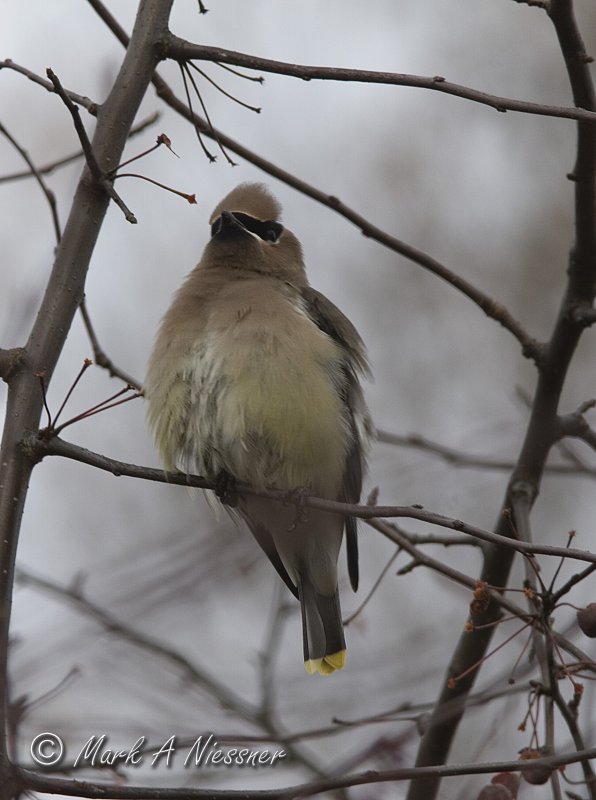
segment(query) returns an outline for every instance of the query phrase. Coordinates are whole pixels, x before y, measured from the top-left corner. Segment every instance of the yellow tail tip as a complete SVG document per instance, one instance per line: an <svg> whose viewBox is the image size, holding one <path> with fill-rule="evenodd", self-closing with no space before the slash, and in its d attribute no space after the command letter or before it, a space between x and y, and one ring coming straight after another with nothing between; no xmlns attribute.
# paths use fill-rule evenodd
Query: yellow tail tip
<svg viewBox="0 0 596 800"><path fill-rule="evenodd" d="M344 666L346 661L346 649L335 653L326 655L322 658L305 660L305 665L306 671L310 674L330 675L337 670L341 670Z"/></svg>

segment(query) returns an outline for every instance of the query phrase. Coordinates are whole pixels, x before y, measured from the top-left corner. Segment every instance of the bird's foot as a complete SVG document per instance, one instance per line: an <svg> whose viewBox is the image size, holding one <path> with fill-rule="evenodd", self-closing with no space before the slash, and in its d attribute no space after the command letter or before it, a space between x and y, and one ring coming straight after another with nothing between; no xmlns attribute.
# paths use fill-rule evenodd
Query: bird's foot
<svg viewBox="0 0 596 800"><path fill-rule="evenodd" d="M225 470L220 470L215 479L215 485L214 490L216 495L222 504L231 507L236 507L238 503L237 481L232 475Z"/></svg>
<svg viewBox="0 0 596 800"><path fill-rule="evenodd" d="M306 522L308 513L307 511L306 500L310 493L306 487L299 487L287 493L287 502L295 506L296 514L294 521L289 529L290 532L295 531L297 526Z"/></svg>

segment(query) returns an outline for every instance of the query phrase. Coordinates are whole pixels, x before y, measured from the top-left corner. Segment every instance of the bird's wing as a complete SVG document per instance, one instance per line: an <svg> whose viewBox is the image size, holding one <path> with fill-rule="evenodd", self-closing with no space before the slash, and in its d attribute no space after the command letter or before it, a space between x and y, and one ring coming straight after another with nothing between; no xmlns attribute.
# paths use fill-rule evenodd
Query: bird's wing
<svg viewBox="0 0 596 800"><path fill-rule="evenodd" d="M352 444L346 460L340 500L349 503L359 503L363 474L363 449L365 445L362 439L371 425L362 395L357 373L370 374L363 342L351 322L335 305L319 292L309 286L302 289L302 296L306 306L306 311L315 324L341 347L346 356L344 364L344 401L347 408L352 437ZM357 590L359 578L358 559L357 524L355 517L348 516L345 521L348 572L353 590ZM362 417L360 426L357 421L358 414Z"/></svg>
<svg viewBox="0 0 596 800"><path fill-rule="evenodd" d="M298 590L289 576L278 553L271 534L265 525L254 518L254 514L243 513L242 508L239 510L257 542L269 559L284 582L295 597L299 600Z"/></svg>
<svg viewBox="0 0 596 800"><path fill-rule="evenodd" d="M306 311L315 324L343 348L347 354L350 368L355 372L359 372L368 376L370 373L364 345L357 331L348 318L329 300L322 294L310 286L301 288L301 295L306 305Z"/></svg>
<svg viewBox="0 0 596 800"><path fill-rule="evenodd" d="M362 458L359 448L355 440L348 456L343 479L343 492L342 501L348 503L359 503L362 484ZM358 590L359 577L358 554L357 521L355 517L349 515L345 520L346 544L348 571L350 582L354 591Z"/></svg>

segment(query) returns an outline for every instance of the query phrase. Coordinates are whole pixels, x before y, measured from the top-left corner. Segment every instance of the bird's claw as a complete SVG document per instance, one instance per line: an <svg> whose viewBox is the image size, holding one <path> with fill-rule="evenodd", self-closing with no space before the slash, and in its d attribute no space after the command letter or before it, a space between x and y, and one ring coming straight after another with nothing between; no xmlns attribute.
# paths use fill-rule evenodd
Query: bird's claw
<svg viewBox="0 0 596 800"><path fill-rule="evenodd" d="M222 504L231 507L236 507L238 504L237 480L231 474L222 469L216 476L214 490L216 495Z"/></svg>

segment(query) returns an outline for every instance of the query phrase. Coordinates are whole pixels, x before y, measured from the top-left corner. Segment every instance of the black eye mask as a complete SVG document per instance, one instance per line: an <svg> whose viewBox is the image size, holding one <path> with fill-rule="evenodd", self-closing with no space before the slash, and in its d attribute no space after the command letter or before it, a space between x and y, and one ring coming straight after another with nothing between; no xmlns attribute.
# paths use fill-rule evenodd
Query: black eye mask
<svg viewBox="0 0 596 800"><path fill-rule="evenodd" d="M283 231L283 226L278 222L271 220L263 221L241 212L233 212L232 216L237 220L239 224L247 230L255 234L265 241L276 242ZM222 218L218 217L211 226L211 233L212 237L219 233L222 225Z"/></svg>

